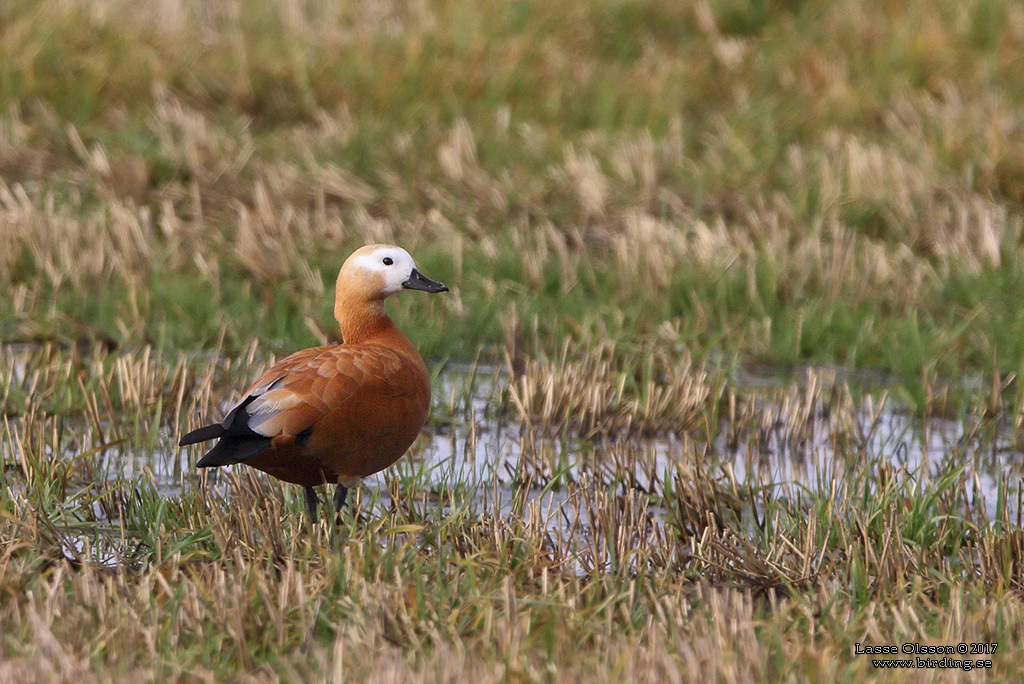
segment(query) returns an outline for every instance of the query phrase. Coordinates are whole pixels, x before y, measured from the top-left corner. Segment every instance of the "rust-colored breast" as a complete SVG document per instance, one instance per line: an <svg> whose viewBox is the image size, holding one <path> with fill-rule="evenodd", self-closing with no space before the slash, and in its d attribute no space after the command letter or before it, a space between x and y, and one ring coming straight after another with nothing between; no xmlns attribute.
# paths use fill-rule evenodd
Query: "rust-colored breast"
<svg viewBox="0 0 1024 684"><path fill-rule="evenodd" d="M379 472L396 461L412 444L427 419L430 401L429 377L422 360L410 344L398 349L378 344L360 344L311 348L287 357L256 380L247 394L256 397L249 405L249 428L272 439L273 448L249 460L248 464L281 479L305 486L351 481Z"/></svg>

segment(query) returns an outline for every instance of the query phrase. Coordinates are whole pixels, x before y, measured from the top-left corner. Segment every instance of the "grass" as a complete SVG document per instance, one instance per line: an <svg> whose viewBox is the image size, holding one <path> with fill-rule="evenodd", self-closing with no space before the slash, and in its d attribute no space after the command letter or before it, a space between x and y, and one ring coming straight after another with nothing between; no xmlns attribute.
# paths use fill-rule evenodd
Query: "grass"
<svg viewBox="0 0 1024 684"><path fill-rule="evenodd" d="M1021 632L1021 491L1024 246L1024 90L1019 79L1024 13L1014 2L621 2L275 2L70 0L50 6L15 0L0 9L0 680L299 680L381 679L783 681L923 678L875 668L854 644L999 642L992 678L1015 682L1023 663L1011 647ZM409 459L360 497L340 529L307 528L294 489L242 471L209 478L191 469L196 454L171 448L179 433L219 414L237 389L275 356L333 338L331 283L351 249L378 240L407 246L423 272L454 287L444 298L398 298L388 306L438 373L432 421ZM469 361L473 382L450 370ZM788 379L763 386L765 370Z"/></svg>
<svg viewBox="0 0 1024 684"><path fill-rule="evenodd" d="M692 368L656 385L687 413L669 412L644 379L606 367L532 363L510 378L482 367L446 374L434 401L435 426L377 488L360 488L340 528L306 523L299 489L242 469L209 476L189 467L195 455L167 447L172 436L217 413L236 375L251 376L263 362L251 354L236 358L9 347L2 352L7 383L0 508L0 645L4 677L34 680L227 679L239 676L305 681L399 677L425 681L471 673L485 680L665 679L864 679L884 676L854 644L999 643L992 674L1007 682L1019 676L1024 664L1011 647L1023 627L1020 462L993 460L993 448L1020 433L979 406L952 428L949 420L895 413L885 396L859 396L829 374L810 374L801 382L744 390ZM999 389L1005 416L1021 399ZM563 408L579 394L596 397L595 404ZM950 441L938 451L917 451L937 439ZM549 402L538 402L538 388L548 386Z"/></svg>
<svg viewBox="0 0 1024 684"><path fill-rule="evenodd" d="M437 277L458 283L457 296L414 319L428 355L470 357L479 345L497 348L508 316L537 320L545 351L569 336L586 345L599 336L644 344L665 320L698 360L723 353L752 363L791 367L810 362L873 367L914 384L926 368L957 377L966 367L1017 373L1024 362L1016 303L1021 276L1020 89L1017 85L1018 7L994 0L971 5L912 3L902 6L715 3L676 7L660 2L587 4L498 3L484 11L460 1L419 8L373 3L341 8L328 3L255 3L245 13L189 2L106 3L78 0L42 16L31 2L6 8L0 95L4 230L0 259L12 285L34 293L22 309L0 302L0 327L6 340L49 338L66 331L134 346L164 342L174 349L209 348L226 332L228 349L239 350L257 335L278 352L324 337L325 289L348 250L371 239L402 241Z"/></svg>

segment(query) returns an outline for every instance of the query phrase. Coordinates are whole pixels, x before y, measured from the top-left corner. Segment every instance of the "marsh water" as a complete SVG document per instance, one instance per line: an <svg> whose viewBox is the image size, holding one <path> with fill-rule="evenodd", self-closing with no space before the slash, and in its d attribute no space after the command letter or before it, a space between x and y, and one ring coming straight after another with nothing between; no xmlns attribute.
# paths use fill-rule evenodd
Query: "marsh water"
<svg viewBox="0 0 1024 684"><path fill-rule="evenodd" d="M837 380L835 370L806 368L794 374L744 373L729 379L729 386L746 399L744 420L726 412L712 430L590 436L579 435L570 424L555 432L530 428L512 405L509 374L502 368L448 366L435 381L432 420L410 453L389 470L365 480L355 500L366 515L374 516L391 506L392 483L413 506L439 506L456 490L474 513L507 517L518 515L564 538L591 535L595 499L579 496L580 491L596 491L609 497L640 496L643 514L658 526L670 517L661 497L644 495L665 490L666 482L685 482L695 468L724 487L769 489L784 497L842 486L851 471L889 469L892 477L908 479L925 486L937 474L958 466L970 481L971 508L1019 524L1024 456L1014 442L1012 425L967 413L957 418L921 418L891 399L886 388L856 397L822 388L847 387L846 379ZM192 452L175 447L178 436L167 426L161 428L153 448L141 449L127 442L100 448L64 439L64 458L89 461L90 475L121 483L145 483L167 498L179 497L186 488L207 486L230 498L232 480L221 468L202 478L192 465ZM66 536L76 551L91 543L93 556L106 562L118 562L117 539L100 540L96 529ZM19 460L17 439L0 440L0 459L8 469ZM24 381L24 371L14 364L7 370L16 383ZM750 497L748 516L756 520L760 505ZM19 431L19 418L7 419L9 435ZM7 478L8 487L21 488L18 478ZM75 434L73 419L60 428ZM110 517L97 508L96 521ZM226 396L221 411L230 409ZM121 521L107 520L115 528Z"/></svg>
<svg viewBox="0 0 1024 684"><path fill-rule="evenodd" d="M747 375L740 379L749 390L763 396L758 429L737 436L724 420L709 444L683 434L582 439L568 431L539 437L507 409L508 375L499 368L449 368L435 381L432 429L424 432L414 449L391 469L363 481L363 498L380 506L390 506L388 479L397 477L425 494L424 503L446 486L486 495L504 516L512 512L515 483L528 479L532 489L528 500L541 499L541 508L574 506L559 482L575 482L589 477L615 494L631 488L645 493L671 475L680 462L699 455L707 472L729 475L736 482L747 485L819 489L839 480L852 464L889 465L898 475L926 480L953 458L974 481L972 495L991 518L997 517L1000 485L1006 493L1016 492L1024 476L1024 454L1013 446L1008 425L985 431L972 429L972 419L920 418L890 399L879 403L868 398L849 415L839 417L825 406L813 409L796 431L788 418L793 409L778 397L788 388L799 390L801 376ZM117 477L150 477L164 494L172 497L198 482L185 450L175 448L137 455L127 448L111 448L101 454L101 471ZM1021 512L1016 495L1004 497L1010 520L1016 520ZM174 444L177 437L166 432L166 444ZM222 486L214 475L209 486ZM660 508L652 506L652 515L660 516Z"/></svg>

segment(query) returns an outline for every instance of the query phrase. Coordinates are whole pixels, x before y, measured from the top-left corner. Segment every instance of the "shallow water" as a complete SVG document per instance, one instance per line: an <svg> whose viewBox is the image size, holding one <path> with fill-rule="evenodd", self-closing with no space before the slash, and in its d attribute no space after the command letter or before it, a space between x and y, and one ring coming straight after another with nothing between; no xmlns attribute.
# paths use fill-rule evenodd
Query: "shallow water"
<svg viewBox="0 0 1024 684"><path fill-rule="evenodd" d="M586 535L594 502L581 502L566 484L587 482L616 495L654 490L697 450L703 454L703 467L714 474L730 471L741 485L823 491L853 467L888 465L899 475L926 482L950 459L963 464L976 485L971 495L990 518L997 518L997 489L1001 477L1008 492L1017 492L1024 475L1024 455L1010 445L1008 428L977 436L970 420L916 419L892 401L879 406L869 399L844 414L813 404L797 408L808 412L797 425L791 420L793 389L801 381L773 376L744 376L735 380L743 391L758 395L760 428L735 436L723 421L710 444L702 444L685 434L589 441L562 436L540 436L524 428L516 415L506 409L508 376L499 368L450 367L436 380L431 430L425 431L411 453L388 471L365 480L362 501L385 508L391 506L388 481L398 477L404 491L420 491L422 505L431 506L437 493L453 487L465 492L476 513L507 517L519 512L528 522L532 517L559 534ZM140 451L123 444L89 454L95 475L111 482L147 480L167 497L179 497L185 488L200 485L188 451L176 448ZM651 503L643 511L655 525L664 522L666 511ZM15 439L0 445L3 463L16 462ZM1021 511L1015 494L1006 501L1010 521L1018 521ZM178 438L164 427L158 441L172 446ZM523 480L531 481L525 500L515 500ZM208 485L223 488L227 479L212 473ZM71 535L71 543L80 552L87 537Z"/></svg>
<svg viewBox="0 0 1024 684"><path fill-rule="evenodd" d="M390 505L386 478L397 477L430 491L456 485L472 491L491 492L497 483L503 494L502 514L509 514L516 478L523 478L524 441L558 460L558 476L577 482L602 455L629 447L629 458L615 461L619 479L648 491L652 478L664 478L695 444L689 437L670 434L651 438L634 437L597 443L570 438L538 437L526 431L516 417L495 409L506 404L507 377L499 368L481 368L472 377L467 367L449 368L436 382L432 429L424 432L413 451L387 472L366 479L362 485L384 506ZM959 459L977 479L977 495L983 498L990 517L996 516L997 481L1001 474L1012 492L1024 479L1024 453L1011 448L1007 434L968 438L963 420L915 418L892 401L880 406L866 405L856 409L857 426L839 426L828 410L810 417L795 436L781 409L758 436L757 444L732 438L723 424L708 449L707 467L714 469L731 468L738 482L750 484L799 484L814 490L826 487L856 460L886 462L899 471L928 479L948 459ZM135 457L129 450L114 448L102 455L103 469L114 477L136 477L150 471L162 492L176 497L195 475L182 449ZM793 383L789 378L744 376L745 386L768 395ZM553 474L543 459L529 468L538 493ZM859 445L837 449L837 434L859 434ZM566 498L557 488L547 493L545 503L563 504ZM1015 501L1009 501L1011 521L1019 514ZM779 406L766 399L766 414ZM173 443L176 437L167 433L167 442Z"/></svg>
<svg viewBox="0 0 1024 684"><path fill-rule="evenodd" d="M496 482L510 491L523 455L523 440L539 438L527 433L517 418L495 409L504 403L508 377L497 368L479 368L472 378L467 367L451 367L435 382L435 403L430 430L425 431L412 451L387 472L365 479L362 486L380 493L381 502L387 503L386 478L396 474L430 489L455 484L472 489L493 487ZM988 512L993 515L998 472L1002 471L1009 484L1021 483L1024 472L1024 453L1012 449L1007 435L996 433L992 439L966 441L964 421L914 417L890 401L882 407L863 407L857 411L859 432L865 437L855 456L866 461L881 459L900 469L926 474L948 458L962 458L979 480L981 495L992 502ZM827 411L811 418L797 440L780 413L760 435L759 445L740 440L732 441L724 424L710 447L709 467L731 467L739 482L799 483L817 490L848 465L851 453L838 454L834 440L837 428ZM581 476L581 454L606 452L628 443L639 455L631 478L643 489L650 487L652 474L660 478L683 457L688 438L670 434L656 437L634 437L597 443L568 438L543 438L541 446L559 457L564 466L559 474L573 481ZM184 449L140 453L127 446L108 447L96 455L98 471L111 479L151 477L163 494L177 497L196 475ZM747 376L745 385L761 390L781 389L788 381L774 376ZM2 446L5 462L15 461L8 444ZM165 428L160 434L172 445L178 438Z"/></svg>

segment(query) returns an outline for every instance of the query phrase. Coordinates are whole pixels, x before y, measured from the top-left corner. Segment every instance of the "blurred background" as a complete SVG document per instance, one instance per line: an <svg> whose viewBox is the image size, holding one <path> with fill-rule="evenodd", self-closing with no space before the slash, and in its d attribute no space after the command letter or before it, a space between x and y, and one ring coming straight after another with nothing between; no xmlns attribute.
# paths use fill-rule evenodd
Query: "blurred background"
<svg viewBox="0 0 1024 684"><path fill-rule="evenodd" d="M1024 6L1008 1L595 0L304 1L300 0L10 0L0 5L0 291L0 341L56 340L189 350L215 347L237 352L257 336L270 351L286 351L337 335L330 315L333 277L351 248L382 240L407 246L424 272L453 285L452 296L394 301L396 314L428 358L466 358L507 344L527 355L549 354L566 340L584 346L613 339L635 354L656 350L780 369L808 363L864 367L913 381L929 373L1014 372L1024 361L1021 213L1024 191Z"/></svg>

